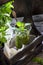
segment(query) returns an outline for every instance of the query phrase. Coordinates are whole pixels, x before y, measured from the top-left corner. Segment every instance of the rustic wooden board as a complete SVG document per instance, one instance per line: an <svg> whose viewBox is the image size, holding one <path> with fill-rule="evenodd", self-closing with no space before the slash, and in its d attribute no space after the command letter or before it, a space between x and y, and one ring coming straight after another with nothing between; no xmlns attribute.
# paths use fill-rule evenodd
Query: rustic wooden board
<svg viewBox="0 0 43 65"><path fill-rule="evenodd" d="M35 62L30 61L28 64L25 65L41 65ZM36 56L37 57L43 58L43 51Z"/></svg>
<svg viewBox="0 0 43 65"><path fill-rule="evenodd" d="M8 58L4 56L4 59L7 64L10 65L10 64L13 65L14 63L15 65L24 65L27 64L28 62L30 62L31 59L38 54L42 50L42 45L41 43L43 39L43 36L40 36L34 39L33 42L30 43L29 45L28 45L23 50L18 53L12 59L9 59ZM20 60L22 57L26 56L24 59ZM34 48L34 51L31 51ZM16 62L17 64L15 64ZM29 60L27 61L27 60ZM38 45L38 46L37 46ZM19 64L18 63L19 63ZM24 63L24 64L23 64Z"/></svg>

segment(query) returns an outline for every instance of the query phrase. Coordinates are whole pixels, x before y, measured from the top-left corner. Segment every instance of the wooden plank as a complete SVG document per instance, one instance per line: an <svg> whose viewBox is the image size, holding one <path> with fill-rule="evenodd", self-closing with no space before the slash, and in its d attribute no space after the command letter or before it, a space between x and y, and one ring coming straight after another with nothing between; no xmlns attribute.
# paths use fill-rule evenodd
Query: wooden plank
<svg viewBox="0 0 43 65"><path fill-rule="evenodd" d="M42 42L43 38L43 36L38 36L40 37L34 38L36 39L32 41L34 42L32 42L28 45L21 51L17 54L11 59L10 60L8 59L10 63L11 61L11 64L14 64L15 63L21 58L25 55L26 55L28 51L28 55L30 51L31 50L35 47Z"/></svg>
<svg viewBox="0 0 43 65"><path fill-rule="evenodd" d="M30 62L32 58L33 58L38 54L41 52L42 48L42 44L37 48L33 51L33 52L26 56L26 57L16 64L17 65L25 65Z"/></svg>

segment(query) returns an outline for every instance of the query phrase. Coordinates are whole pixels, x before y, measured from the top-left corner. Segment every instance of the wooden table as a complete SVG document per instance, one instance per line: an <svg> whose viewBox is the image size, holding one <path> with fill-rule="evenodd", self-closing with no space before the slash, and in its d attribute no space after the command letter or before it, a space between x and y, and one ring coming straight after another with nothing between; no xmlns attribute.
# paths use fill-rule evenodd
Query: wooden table
<svg viewBox="0 0 43 65"><path fill-rule="evenodd" d="M30 61L27 65L40 65L40 64ZM36 56L38 57L43 58L43 51L38 55Z"/></svg>

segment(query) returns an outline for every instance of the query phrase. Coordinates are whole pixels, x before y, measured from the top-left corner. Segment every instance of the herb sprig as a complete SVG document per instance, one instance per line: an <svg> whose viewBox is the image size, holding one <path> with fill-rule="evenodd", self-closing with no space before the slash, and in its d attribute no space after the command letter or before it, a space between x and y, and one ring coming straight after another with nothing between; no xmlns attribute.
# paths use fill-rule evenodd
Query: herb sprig
<svg viewBox="0 0 43 65"><path fill-rule="evenodd" d="M11 12L12 14L12 9L10 8L14 8L12 4L13 2L13 0L11 1L6 3L1 6L0 7L0 43L1 47L3 42L4 43L7 41L5 37L6 35L6 30L10 27L8 27L7 23L13 19L10 17Z"/></svg>

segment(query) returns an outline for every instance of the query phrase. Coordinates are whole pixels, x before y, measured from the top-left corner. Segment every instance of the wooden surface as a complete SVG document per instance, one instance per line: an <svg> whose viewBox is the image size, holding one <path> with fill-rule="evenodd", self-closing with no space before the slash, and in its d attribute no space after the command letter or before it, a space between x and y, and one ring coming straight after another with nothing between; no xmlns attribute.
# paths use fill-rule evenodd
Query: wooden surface
<svg viewBox="0 0 43 65"><path fill-rule="evenodd" d="M31 61L31 62L26 65L41 65L37 63ZM38 55L36 56L42 58L43 58L43 51Z"/></svg>
<svg viewBox="0 0 43 65"><path fill-rule="evenodd" d="M41 38L33 42L29 45L26 47L28 48L26 48L18 54L12 59L11 60L11 64L13 59L13 63L17 61L17 60L23 56L25 55L23 54L26 54L28 52L28 54L30 53L28 51L31 50L31 48L32 48L38 44L41 43L42 39L43 41L43 35ZM29 61L29 55L26 57L27 58L23 60L25 61L21 62L22 64L14 64L17 65L40 65L36 63L35 63L31 61L30 63ZM33 54L30 56L35 57L33 56L37 54L36 50L37 51L38 49L38 53L42 47L41 47L37 49L36 48ZM39 57L43 58L43 52L42 52L38 55L36 56ZM27 64L23 64L25 62ZM10 63L9 65L11 65ZM43 31L43 28L42 29ZM34 53L35 53L35 54L34 55ZM4 57L4 59L5 59L5 58ZM27 61L28 61L28 62L27 63ZM5 64L4 63L4 65L5 65Z"/></svg>

